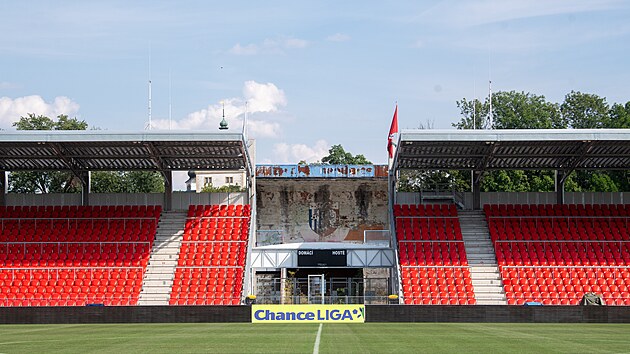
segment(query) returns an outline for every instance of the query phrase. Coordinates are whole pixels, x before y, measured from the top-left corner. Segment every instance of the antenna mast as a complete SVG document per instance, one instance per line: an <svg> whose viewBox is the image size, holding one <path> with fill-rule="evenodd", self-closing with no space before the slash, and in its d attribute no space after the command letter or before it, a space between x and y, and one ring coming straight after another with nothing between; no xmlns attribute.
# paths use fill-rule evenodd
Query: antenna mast
<svg viewBox="0 0 630 354"><path fill-rule="evenodd" d="M172 88L171 75L171 71L169 68L169 110L168 114L169 124L169 130L172 130Z"/></svg>
<svg viewBox="0 0 630 354"><path fill-rule="evenodd" d="M486 129L493 129L493 118L492 99L492 85L491 87L492 82L493 81L489 80L489 108L487 125Z"/></svg>
<svg viewBox="0 0 630 354"><path fill-rule="evenodd" d="M472 129L475 130L476 130L476 81L474 75L474 73L475 71L473 66L473 102L472 100L473 106L473 125Z"/></svg>
<svg viewBox="0 0 630 354"><path fill-rule="evenodd" d="M247 127L248 109L248 101L246 101L245 104L245 111L243 123L243 129L242 133L245 138L246 138L247 131Z"/></svg>
<svg viewBox="0 0 630 354"><path fill-rule="evenodd" d="M489 106L488 115L486 123L486 129L492 130L493 128L493 118L492 97L492 91L491 70L490 50L490 48L488 51L488 66L489 88Z"/></svg>
<svg viewBox="0 0 630 354"><path fill-rule="evenodd" d="M150 49L149 54L149 63L148 94L148 124L147 129L150 130L152 129L152 90L151 69L151 48L148 49Z"/></svg>

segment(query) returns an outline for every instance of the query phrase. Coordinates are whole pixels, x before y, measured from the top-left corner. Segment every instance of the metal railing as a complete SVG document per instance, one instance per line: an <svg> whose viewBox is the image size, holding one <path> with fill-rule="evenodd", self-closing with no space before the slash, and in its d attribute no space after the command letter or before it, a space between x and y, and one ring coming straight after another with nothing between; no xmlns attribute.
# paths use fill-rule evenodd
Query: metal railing
<svg viewBox="0 0 630 354"><path fill-rule="evenodd" d="M388 304L388 299L391 279L387 278L352 278L334 277L325 280L323 299L320 294L315 303L334 304ZM256 287L255 291L256 299L256 303L273 304L307 304L313 301L313 295L309 298L307 278L260 278L256 280Z"/></svg>
<svg viewBox="0 0 630 354"><path fill-rule="evenodd" d="M0 307L25 307L48 306L79 306L94 305L117 306L132 306L137 305L139 295L134 295L122 296L104 295L100 296L96 295L79 295L59 294L47 296L35 296L33 293L33 296L25 296L21 295L13 297L0 297Z"/></svg>
<svg viewBox="0 0 630 354"><path fill-rule="evenodd" d="M127 222L133 221L135 225L139 221L148 221L150 226L157 226L158 222L155 217L86 217L82 218L66 217L61 218L0 218L0 230L4 231L6 226L13 226L17 223L17 227L18 231L22 229L22 226L31 226L36 229L38 225L46 227L47 226L51 229L62 227L69 229L72 227L77 228L84 225L89 225L93 230L95 227L95 223L98 228L103 227L103 222L106 221L108 229L111 226L112 222L118 221L122 221L123 230L126 230Z"/></svg>
<svg viewBox="0 0 630 354"><path fill-rule="evenodd" d="M387 244L388 247L391 247L391 238L389 230L364 230L363 239L361 240L356 240L346 241L348 240L335 241L338 242L360 244L376 244L380 243ZM283 244L285 243L284 230L257 230L256 235L256 240L255 244L257 247L264 246Z"/></svg>
<svg viewBox="0 0 630 354"><path fill-rule="evenodd" d="M541 225L548 225L553 228L561 226L581 228L586 225L594 227L597 224L613 225L613 221L622 221L625 227L628 228L630 217L626 216L488 216L489 225L490 227L494 226L498 223L505 227L509 224L509 226L514 226L515 222L520 228L526 222L529 226L529 221L533 221L534 226L537 228Z"/></svg>
<svg viewBox="0 0 630 354"><path fill-rule="evenodd" d="M363 241L364 244L370 243L383 244L387 244L388 247L391 247L391 236L389 230L364 230L364 234Z"/></svg>
<svg viewBox="0 0 630 354"><path fill-rule="evenodd" d="M283 230L257 230L256 235L256 246L264 246L282 244L284 243L284 235Z"/></svg>
<svg viewBox="0 0 630 354"><path fill-rule="evenodd" d="M133 246L131 250L132 252L136 252L136 246L141 245L146 246L148 250L152 242L146 241L40 241L24 242L11 241L7 242L0 242L0 249L5 249L8 255L10 250L15 250L15 247L10 247L13 245L19 245L23 252L22 255L27 253L31 248L27 246L39 245L39 251L42 255L44 252L50 250L44 245L54 245L57 251L69 252L71 245L77 245L82 246L80 249L85 252L89 247L91 245L99 245L99 252L104 252L104 245L116 245L115 251L119 252L120 248L119 246L123 244L128 244ZM90 251L94 251L91 248Z"/></svg>

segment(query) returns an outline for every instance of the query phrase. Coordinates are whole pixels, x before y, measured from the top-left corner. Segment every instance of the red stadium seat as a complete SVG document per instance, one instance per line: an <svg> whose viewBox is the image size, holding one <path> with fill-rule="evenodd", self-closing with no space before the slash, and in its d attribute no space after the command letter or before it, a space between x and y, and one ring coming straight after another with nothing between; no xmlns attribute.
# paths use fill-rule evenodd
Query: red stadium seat
<svg viewBox="0 0 630 354"><path fill-rule="evenodd" d="M503 268L501 273L505 285L504 289L508 298L531 296L525 290L516 288L515 284L531 286L535 285L540 297L550 304L572 305L577 303L584 292L593 291L615 300L618 279L625 279L616 269L627 269L630 257L623 258L622 253L628 253L628 245L621 241L628 240L628 231L623 229L627 222L624 215L625 206L617 205L532 205L519 207L506 207L516 219L512 222L493 218L499 215L501 209L488 206L484 208L497 258L501 267L508 266L517 266L508 272ZM525 274L514 274L513 269L529 269ZM511 235L516 235L525 242L513 243ZM624 299L623 293L619 293L619 298ZM624 302L613 300L613 304Z"/></svg>
<svg viewBox="0 0 630 354"><path fill-rule="evenodd" d="M470 282L469 272L461 273L461 269L467 269L467 261L462 239L457 212L455 206L439 205L402 205L395 207L399 258L401 262L401 279L404 284L416 284L409 287L403 287L403 298L405 303L424 304L457 304L461 302L460 297L467 297L466 289L462 288L463 293L459 294L455 288L455 284L457 280L454 276L456 272L460 272L462 285L465 279ZM427 293L420 291L420 287L426 289Z"/></svg>
<svg viewBox="0 0 630 354"><path fill-rule="evenodd" d="M0 269L0 280L10 273L12 289L32 297L19 304L25 306L46 306L84 305L87 300L72 301L69 297L91 295L90 300L107 303L114 303L114 297L119 296L119 291L111 281L120 277L118 269L132 265L145 266L148 259L155 231L155 221L140 226L140 220L128 217L155 217L155 212L162 208L152 208L152 214L141 213L139 208L121 206L116 208L104 206L44 206L38 207L11 208L15 213L11 215L1 214L4 225L10 225L12 221L6 218L26 216L32 220L16 223L16 234L8 226L0 231L0 259L4 243L10 239L17 251L11 254L11 262L3 262L1 267L26 268L25 271ZM124 273L126 278L141 285L143 270L135 271L133 269ZM124 296L137 299L140 288L124 288ZM0 307L8 299L9 293L3 290L0 294ZM143 234L148 244L140 243L138 234ZM112 267L108 269L96 271L94 267ZM137 215L125 215L126 212ZM97 243L107 241L112 243Z"/></svg>
<svg viewBox="0 0 630 354"><path fill-rule="evenodd" d="M174 284L196 284L188 286L173 286L169 303L180 305L228 305L240 303L242 289L240 285L237 290L235 284L242 284L249 231L250 215L250 205L200 205L189 209L189 218L184 231L185 238L181 247L178 265L175 275ZM200 221L193 218L204 217Z"/></svg>

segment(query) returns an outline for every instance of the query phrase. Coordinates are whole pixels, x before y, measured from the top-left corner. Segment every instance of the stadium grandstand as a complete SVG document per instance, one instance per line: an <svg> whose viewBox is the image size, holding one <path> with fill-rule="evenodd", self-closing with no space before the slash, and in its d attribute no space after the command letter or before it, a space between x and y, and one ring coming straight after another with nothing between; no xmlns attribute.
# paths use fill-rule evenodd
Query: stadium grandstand
<svg viewBox="0 0 630 354"><path fill-rule="evenodd" d="M503 130L429 131L407 130L400 134L390 180L390 195L395 221L392 226L397 236L401 289L400 293L405 303L463 303L470 303L471 289L475 304L502 305L522 305L528 303L539 303L545 305L577 305L585 293L597 293L609 305L628 305L629 266L628 251L630 236L627 225L630 195L626 193L565 193L564 186L567 176L575 170L624 170L630 166L630 130ZM418 170L470 170L472 190L467 192L396 193L394 187L400 171L405 169ZM494 170L555 170L555 193L482 193L480 187L484 173ZM425 201L451 204L449 211L437 206L423 205ZM449 274L446 281L437 276L436 282L421 274ZM465 253L457 249L458 242L464 245ZM462 274L463 281L451 275Z"/></svg>
<svg viewBox="0 0 630 354"><path fill-rule="evenodd" d="M533 302L549 305L575 305L589 292L598 293L608 305L630 306L630 193L564 193L565 178L574 170L624 170L630 166L630 130L561 130L477 131L405 130L399 134L391 165L255 165L251 145L243 134L150 132L132 133L51 131L1 133L0 138L0 168L4 193L0 193L0 307L76 306L231 306L251 303L268 304L385 304L471 306L486 305L520 305ZM90 193L90 171L158 170L165 178L165 192L156 194L116 194ZM487 170L556 170L556 193L483 193L479 187ZM70 171L82 183L82 193L54 195L6 193L8 171ZM174 193L172 171L215 171L246 171L245 193ZM470 170L472 190L464 192L443 191L397 192L396 186L402 170Z"/></svg>
<svg viewBox="0 0 630 354"><path fill-rule="evenodd" d="M3 192L0 198L0 306L69 306L102 305L109 306L191 304L239 304L242 297L246 255L250 231L250 196L246 193L202 195L172 192L172 171L186 171L201 168L245 171L250 179L247 184L252 189L253 174L246 142L241 134L174 134L168 132L116 133L97 131L55 131L3 133L0 137L0 169L3 173ZM158 170L165 179L165 194L110 194L90 193L90 171ZM33 195L7 194L7 171L48 171L52 170L71 171L82 186L80 194L52 195L41 194Z"/></svg>

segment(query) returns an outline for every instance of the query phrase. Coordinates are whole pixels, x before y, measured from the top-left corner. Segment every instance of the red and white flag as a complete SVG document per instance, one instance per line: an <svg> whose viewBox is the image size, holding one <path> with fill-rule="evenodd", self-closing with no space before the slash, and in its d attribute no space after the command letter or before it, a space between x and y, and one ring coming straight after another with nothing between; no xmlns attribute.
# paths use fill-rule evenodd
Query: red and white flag
<svg viewBox="0 0 630 354"><path fill-rule="evenodd" d="M388 139L387 149L389 154L389 158L392 158L393 156L396 145L394 142L394 134L398 134L398 124L397 113L398 109L397 104L395 110L393 117L389 132Z"/></svg>

